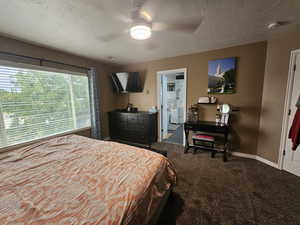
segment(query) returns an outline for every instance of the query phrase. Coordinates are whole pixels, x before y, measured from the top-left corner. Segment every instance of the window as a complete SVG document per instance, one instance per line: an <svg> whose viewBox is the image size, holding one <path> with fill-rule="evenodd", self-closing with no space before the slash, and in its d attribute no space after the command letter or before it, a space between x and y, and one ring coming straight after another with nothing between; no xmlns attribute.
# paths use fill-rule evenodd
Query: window
<svg viewBox="0 0 300 225"><path fill-rule="evenodd" d="M0 66L0 148L22 143L53 135L70 131L82 128L90 127L90 106L89 99L88 80L87 76L63 73L11 67L4 66Z"/></svg>

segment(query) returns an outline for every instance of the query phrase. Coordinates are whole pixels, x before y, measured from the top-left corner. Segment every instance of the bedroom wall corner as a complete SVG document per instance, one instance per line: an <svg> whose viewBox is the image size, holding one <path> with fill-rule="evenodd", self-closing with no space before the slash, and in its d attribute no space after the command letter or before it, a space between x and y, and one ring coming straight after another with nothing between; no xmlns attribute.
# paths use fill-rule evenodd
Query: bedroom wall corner
<svg viewBox="0 0 300 225"><path fill-rule="evenodd" d="M145 73L144 80L144 89L142 93L133 93L129 95L129 101L141 110L147 110L152 106L156 106L156 74L158 71L175 69L180 68L187 68L187 107L197 102L199 96L207 96L208 80L208 60L220 59L228 57L238 57L238 62L236 80L237 88L234 94L215 95L218 99L220 103L228 103L234 106L240 107L241 111L234 115L234 151L257 155L257 144L259 128L259 123L264 75L267 43L265 42L254 43L204 52L162 59L143 63L139 63L126 66L123 70L130 71L136 71ZM215 120L216 106L206 106L201 108L201 117L205 120Z"/></svg>
<svg viewBox="0 0 300 225"><path fill-rule="evenodd" d="M272 162L277 163L279 159L280 143L285 96L287 84L290 57L291 51L300 48L300 31L296 31L296 32L277 34L270 38L267 45L267 54L264 79L261 113L259 128L259 134L257 151L257 155Z"/></svg>

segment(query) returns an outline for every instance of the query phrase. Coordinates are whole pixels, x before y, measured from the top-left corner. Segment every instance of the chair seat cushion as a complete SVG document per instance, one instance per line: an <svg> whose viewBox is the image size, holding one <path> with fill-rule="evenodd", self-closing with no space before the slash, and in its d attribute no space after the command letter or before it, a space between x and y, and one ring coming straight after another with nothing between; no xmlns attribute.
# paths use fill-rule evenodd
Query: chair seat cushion
<svg viewBox="0 0 300 225"><path fill-rule="evenodd" d="M206 141L213 142L215 141L215 137L207 135L200 134L196 134L192 136L192 139Z"/></svg>

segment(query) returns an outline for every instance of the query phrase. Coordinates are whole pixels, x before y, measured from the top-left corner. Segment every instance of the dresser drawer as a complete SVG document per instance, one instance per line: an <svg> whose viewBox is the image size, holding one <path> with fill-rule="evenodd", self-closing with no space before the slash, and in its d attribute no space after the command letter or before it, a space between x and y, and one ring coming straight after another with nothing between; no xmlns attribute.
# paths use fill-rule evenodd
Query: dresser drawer
<svg viewBox="0 0 300 225"><path fill-rule="evenodd" d="M134 113L130 114L128 114L127 117L127 121L130 123L136 123L138 120L138 115L134 115Z"/></svg>
<svg viewBox="0 0 300 225"><path fill-rule="evenodd" d="M127 128L129 129L127 130L138 132L136 131L140 131L144 129L144 125L143 124L133 123L128 123Z"/></svg>
<svg viewBox="0 0 300 225"><path fill-rule="evenodd" d="M112 138L116 138L121 140L125 140L131 142L147 144L151 144L153 142L157 140L157 115L155 112L154 114L145 112L132 113L124 112L115 112L109 112L109 122L110 134Z"/></svg>

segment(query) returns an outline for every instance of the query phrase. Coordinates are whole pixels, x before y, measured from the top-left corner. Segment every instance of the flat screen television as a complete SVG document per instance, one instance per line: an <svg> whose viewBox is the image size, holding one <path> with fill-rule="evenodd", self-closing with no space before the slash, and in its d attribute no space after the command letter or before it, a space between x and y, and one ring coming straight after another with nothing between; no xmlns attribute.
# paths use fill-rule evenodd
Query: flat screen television
<svg viewBox="0 0 300 225"><path fill-rule="evenodd" d="M143 89L139 73L137 72L121 72L117 73L114 73L111 75L113 87L116 92L121 94L122 93L142 92L144 90Z"/></svg>

